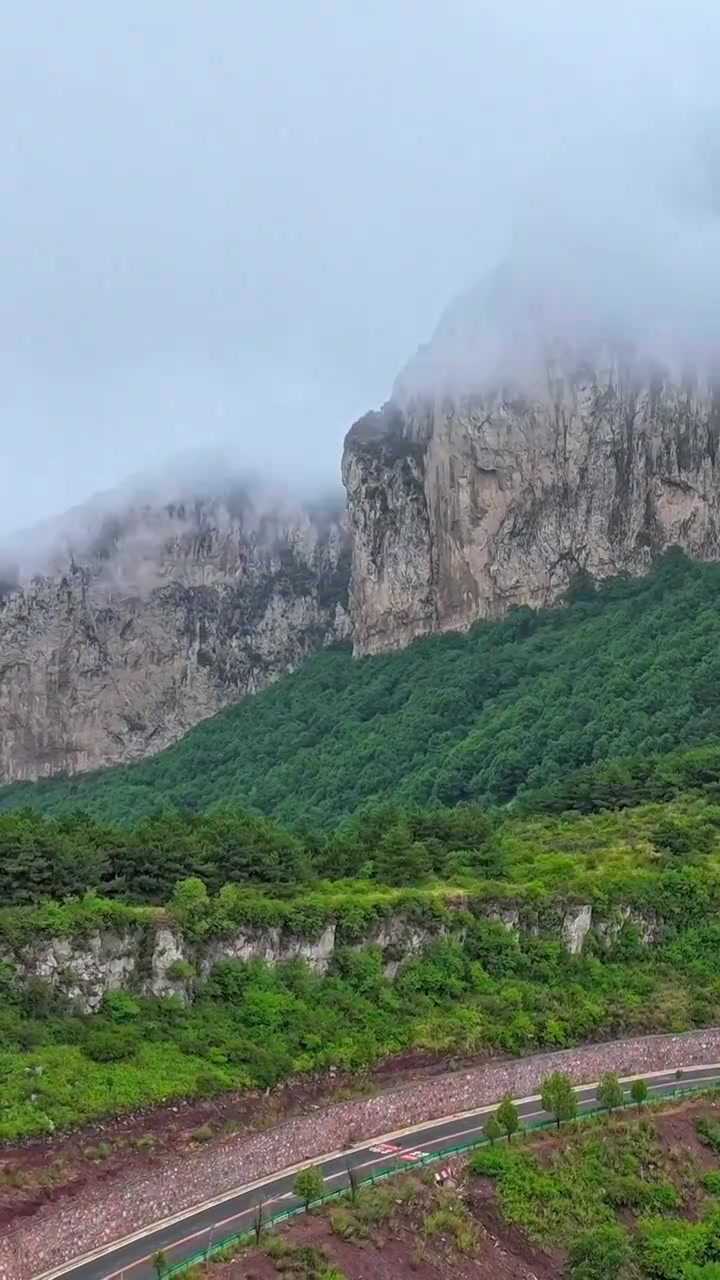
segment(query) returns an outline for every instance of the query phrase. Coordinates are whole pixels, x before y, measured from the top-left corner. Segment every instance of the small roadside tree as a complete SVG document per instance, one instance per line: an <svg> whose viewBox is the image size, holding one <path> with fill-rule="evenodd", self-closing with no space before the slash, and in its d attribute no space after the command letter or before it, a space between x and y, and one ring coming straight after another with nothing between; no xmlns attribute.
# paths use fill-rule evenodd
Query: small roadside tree
<svg viewBox="0 0 720 1280"><path fill-rule="evenodd" d="M605 1073L599 1082L596 1093L597 1102L611 1113L615 1109L622 1107L624 1095L617 1076L612 1073Z"/></svg>
<svg viewBox="0 0 720 1280"><path fill-rule="evenodd" d="M322 1196L325 1184L321 1171L316 1166L311 1166L297 1173L293 1186L293 1191L296 1196L303 1201L306 1211L311 1202L317 1200Z"/></svg>
<svg viewBox="0 0 720 1280"><path fill-rule="evenodd" d="M648 1087L645 1079L636 1079L632 1084L630 1091L631 1097L633 1101L637 1106L639 1112L648 1097Z"/></svg>
<svg viewBox="0 0 720 1280"><path fill-rule="evenodd" d="M505 1095L502 1100L496 1114L497 1122L507 1135L508 1141L511 1141L513 1134L518 1130L520 1122L519 1115L517 1107L509 1095Z"/></svg>
<svg viewBox="0 0 720 1280"><path fill-rule="evenodd" d="M577 1113L577 1098L570 1079L566 1074L555 1072L550 1075L543 1081L541 1091L541 1098L543 1109L555 1119L558 1131L562 1122L574 1119Z"/></svg>
<svg viewBox="0 0 720 1280"><path fill-rule="evenodd" d="M492 1148L498 1139L502 1137L503 1130L500 1123L495 1115L491 1115L485 1125L483 1131Z"/></svg>
<svg viewBox="0 0 720 1280"><path fill-rule="evenodd" d="M253 1233L256 1246L259 1246L262 1237L264 1225L264 1204L262 1200L259 1200L255 1208L253 1218Z"/></svg>
<svg viewBox="0 0 720 1280"><path fill-rule="evenodd" d="M167 1255L165 1251L161 1249L155 1252L151 1256L151 1262L154 1269L159 1280L163 1273L167 1269L168 1263Z"/></svg>

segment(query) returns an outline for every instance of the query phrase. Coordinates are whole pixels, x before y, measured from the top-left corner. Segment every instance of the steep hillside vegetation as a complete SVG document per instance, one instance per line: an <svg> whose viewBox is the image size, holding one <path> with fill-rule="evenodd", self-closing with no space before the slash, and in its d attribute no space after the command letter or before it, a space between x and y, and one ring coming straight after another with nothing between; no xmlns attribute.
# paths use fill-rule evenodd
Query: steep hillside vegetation
<svg viewBox="0 0 720 1280"><path fill-rule="evenodd" d="M510 819L494 828L474 810L385 814L329 840L285 838L305 881L292 888L282 858L272 859L284 835L278 827L241 818L159 820L129 833L25 815L0 819L5 901L27 903L0 909L0 1141L46 1132L179 1096L207 1099L231 1089L270 1086L300 1072L364 1070L398 1053L520 1053L633 1033L682 1030L720 1022L717 958L720 933L720 808L697 796L610 814ZM64 897L91 875L107 896ZM170 894L168 881L204 867L211 891L197 878L183 879ZM356 879L331 880L330 861L346 857L338 869ZM37 880L44 861L56 880ZM77 879L61 882L70 867Z"/></svg>
<svg viewBox="0 0 720 1280"><path fill-rule="evenodd" d="M98 818L124 824L164 809L202 810L232 804L284 821L329 826L377 801L429 806L475 801L505 805L519 794L541 790L551 809L573 800L552 790L566 775L622 756L637 782L638 760L715 740L720 736L720 565L693 563L671 550L645 579L576 580L563 607L546 611L516 610L500 621L477 624L468 634L451 634L420 640L402 652L355 661L343 646L312 658L301 671L196 728L177 744L153 759L110 771L11 787L0 791L0 810L30 807L52 814L80 807ZM587 791L588 776L577 775L576 784Z"/></svg>

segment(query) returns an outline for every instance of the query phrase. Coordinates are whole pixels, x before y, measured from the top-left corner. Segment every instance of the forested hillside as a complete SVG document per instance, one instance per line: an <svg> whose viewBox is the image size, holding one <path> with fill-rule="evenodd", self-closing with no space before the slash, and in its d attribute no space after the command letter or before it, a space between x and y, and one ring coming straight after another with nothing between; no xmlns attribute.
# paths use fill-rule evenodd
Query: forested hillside
<svg viewBox="0 0 720 1280"><path fill-rule="evenodd" d="M84 821L9 814L0 818L3 879L0 921L1 1140L41 1134L106 1114L178 1097L211 1097L227 1089L272 1085L297 1072L364 1069L395 1053L522 1053L626 1034L683 1030L720 1021L720 986L717 981L720 899L720 807L693 795L614 813L489 820L473 808L381 815L330 837L292 837L272 824L238 815L160 818L125 832ZM115 957L119 940L135 938L139 968L122 990L108 989L95 1013L83 1017L65 988L77 984L92 939ZM239 933L264 944L270 930L312 945L330 924L335 946L324 976L296 958L276 964L232 958L216 944ZM169 993L151 999L143 982L159 930L170 928L186 950L168 971L185 998ZM63 943L63 969L22 970L28 954L42 960L51 937ZM577 920L579 903L594 919L579 951L568 944L564 919ZM414 931L426 940L418 952L396 942ZM405 920L409 933L383 932L383 927ZM216 957L208 971L200 963L206 954ZM86 882L105 894L81 893Z"/></svg>
<svg viewBox="0 0 720 1280"><path fill-rule="evenodd" d="M205 724L163 755L129 769L8 789L0 801L0 1024L4 1046L0 1138L22 1137L175 1096L207 1097L236 1087L267 1086L298 1072L365 1068L396 1052L518 1052L643 1031L683 1029L720 1021L717 961L720 895L720 611L720 565L698 565L670 553L645 580L576 583L564 607L538 614L523 610L469 632L419 642L400 653L355 662L345 650L326 652L293 677ZM90 943L99 948L133 938L137 963L123 990L106 990L92 1014L81 1014L69 993ZM263 961L269 933L312 947L328 931L334 946L321 973L296 958ZM146 985L163 929L185 949L168 969L179 994ZM392 938L398 921L424 940L417 953ZM40 951L55 938L65 958L57 971L46 968ZM256 940L249 960L221 950L239 936Z"/></svg>
<svg viewBox="0 0 720 1280"><path fill-rule="evenodd" d="M468 634L449 634L418 641L404 651L355 661L346 647L335 648L311 659L300 672L206 722L161 755L127 768L10 787L0 791L0 810L30 807L52 814L80 807L101 820L125 825L162 810L203 810L230 805L268 815L283 823L333 827L345 817L379 801L409 806L446 806L471 801L503 806L519 795L540 792L551 809L574 803L567 786L598 792L620 785L628 770L635 779L630 804L642 798L648 758L720 738L720 565L692 563L680 551L670 551L644 579L577 580L562 607L547 611L516 610L498 622L477 624ZM622 773L597 774L598 767L623 756Z"/></svg>

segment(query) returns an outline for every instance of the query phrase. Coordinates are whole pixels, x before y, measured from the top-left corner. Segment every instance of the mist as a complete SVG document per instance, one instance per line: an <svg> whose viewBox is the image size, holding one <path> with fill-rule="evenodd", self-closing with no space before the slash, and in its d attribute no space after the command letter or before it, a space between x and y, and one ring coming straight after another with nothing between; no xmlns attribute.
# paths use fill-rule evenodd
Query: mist
<svg viewBox="0 0 720 1280"><path fill-rule="evenodd" d="M304 5L239 6L235 0L157 0L111 8L66 0L52 6L33 0L5 16L0 106L0 389L0 535L31 525L148 469L157 474L178 454L222 453L233 467L311 491L336 484L343 433L354 419L386 398L396 375L456 295L438 330L432 374L469 380L510 359L538 329L578 341L611 331L661 355L710 357L718 349L720 16L712 0L685 3L547 0L450 0L441 7L413 0L311 0ZM501 303L486 303L499 279Z"/></svg>

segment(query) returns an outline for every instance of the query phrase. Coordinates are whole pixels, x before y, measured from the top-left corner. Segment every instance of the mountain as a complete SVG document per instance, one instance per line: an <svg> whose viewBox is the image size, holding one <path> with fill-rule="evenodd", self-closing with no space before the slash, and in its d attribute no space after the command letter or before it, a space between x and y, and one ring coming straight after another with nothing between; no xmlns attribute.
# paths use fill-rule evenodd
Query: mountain
<svg viewBox="0 0 720 1280"><path fill-rule="evenodd" d="M449 309L433 338L399 375L390 402L356 422L346 437L342 468L353 544L351 607L355 651L359 656L402 646L419 635L466 627L476 619L498 617L515 604L541 608L559 599L578 570L599 578L623 572L643 573L662 549L675 544L701 560L720 557L720 384L706 371L656 356L630 340L609 342L601 328L584 321L570 342L547 340L547 333L568 332L573 300L542 292L537 298L503 273Z"/></svg>
<svg viewBox="0 0 720 1280"><path fill-rule="evenodd" d="M651 757L720 739L720 564L692 562L680 552L669 551L646 576L593 581L577 578L564 605L535 612L525 608L476 624L467 632L426 637L398 652L355 660L346 644L310 656L302 669L206 721L161 754L122 768L0 789L0 810L32 808L53 814L81 807L100 820L127 824L162 810L206 810L235 806L269 815L281 822L334 827L346 816L383 804L434 806L474 801L502 805L541 791L545 808L573 807L578 796L585 807L614 803L672 794L672 767L657 791L647 790ZM717 759L696 766L709 782L717 782ZM601 766L617 757L628 757L622 768L603 775ZM601 769L596 784L583 771Z"/></svg>
<svg viewBox="0 0 720 1280"><path fill-rule="evenodd" d="M720 559L720 388L710 353L692 363L674 334L671 342L647 299L624 329L601 288L600 269L569 286L507 266L455 303L398 378L387 405L357 421L347 435L341 468L348 502L294 503L257 485L231 480L221 466L204 476L169 477L150 493L127 491L71 514L60 525L23 538L14 556L0 554L0 783L124 764L158 752L201 721L288 673L329 644L352 637L355 656L386 653L424 635L466 629L477 620L499 618L518 605L540 610L558 602L580 573L597 581L620 574L645 574L663 550L676 545L701 562Z"/></svg>
<svg viewBox="0 0 720 1280"><path fill-rule="evenodd" d="M211 493L202 483L176 488L175 494L120 494L73 513L60 523L20 542L21 568L3 570L0 605L0 779L6 782L63 772L70 773L132 761L162 749L201 720L300 666L311 652L347 635L348 548L342 506L335 500L304 506L215 476Z"/></svg>

